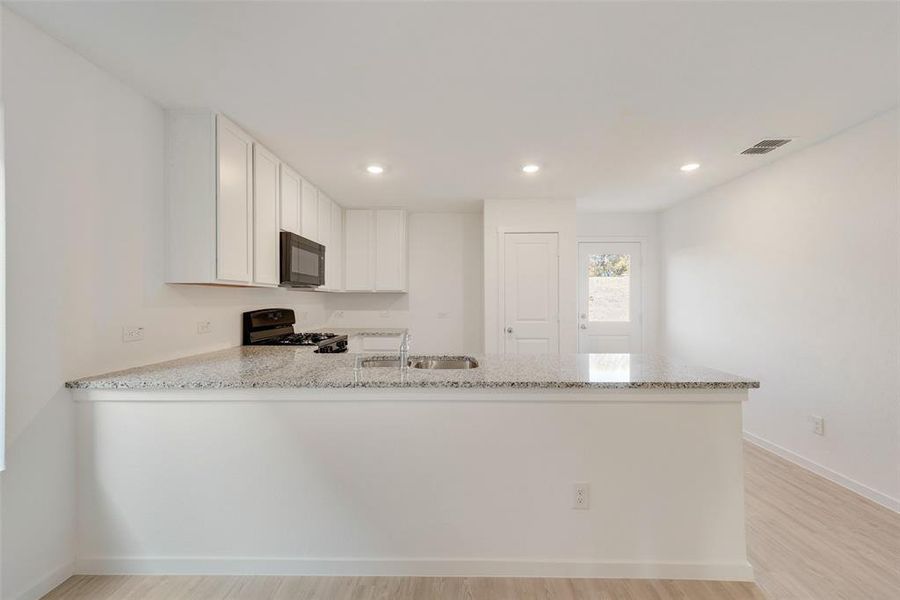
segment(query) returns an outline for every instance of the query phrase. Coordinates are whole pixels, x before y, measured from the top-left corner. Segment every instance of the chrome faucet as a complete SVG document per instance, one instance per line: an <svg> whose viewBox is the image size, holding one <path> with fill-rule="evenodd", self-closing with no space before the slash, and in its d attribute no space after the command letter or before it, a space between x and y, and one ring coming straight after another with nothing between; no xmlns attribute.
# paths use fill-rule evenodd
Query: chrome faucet
<svg viewBox="0 0 900 600"><path fill-rule="evenodd" d="M409 337L408 330L403 332L399 352L399 366L402 371L407 371L409 366L410 335Z"/></svg>

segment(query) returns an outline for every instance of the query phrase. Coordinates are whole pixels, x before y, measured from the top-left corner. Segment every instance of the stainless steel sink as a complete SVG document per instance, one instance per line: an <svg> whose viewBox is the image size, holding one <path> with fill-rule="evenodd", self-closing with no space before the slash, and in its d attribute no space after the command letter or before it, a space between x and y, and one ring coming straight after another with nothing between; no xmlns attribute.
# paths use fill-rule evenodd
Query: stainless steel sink
<svg viewBox="0 0 900 600"><path fill-rule="evenodd" d="M412 358L410 361L410 367L418 369L468 369L477 368L478 364L477 360L471 357L463 356L458 357L438 357L432 358L428 357Z"/></svg>
<svg viewBox="0 0 900 600"><path fill-rule="evenodd" d="M436 357L420 356L410 358L408 364L410 368L421 369L469 369L478 367L478 363L476 359L467 356L449 357ZM374 357L370 358L362 359L358 363L361 368L374 368L385 367L398 369L400 365L400 358L386 357Z"/></svg>
<svg viewBox="0 0 900 600"><path fill-rule="evenodd" d="M359 362L359 365L364 368L383 367L399 368L400 364L399 358L371 358L369 359L364 359Z"/></svg>

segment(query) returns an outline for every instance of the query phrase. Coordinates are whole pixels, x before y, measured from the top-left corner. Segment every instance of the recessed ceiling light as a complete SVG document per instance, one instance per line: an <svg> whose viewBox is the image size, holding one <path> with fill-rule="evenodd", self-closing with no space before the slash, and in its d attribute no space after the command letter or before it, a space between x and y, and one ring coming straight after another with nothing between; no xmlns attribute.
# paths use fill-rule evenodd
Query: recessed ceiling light
<svg viewBox="0 0 900 600"><path fill-rule="evenodd" d="M684 172L690 172L695 170L699 168L701 164L697 163L689 163L680 167L680 170Z"/></svg>
<svg viewBox="0 0 900 600"><path fill-rule="evenodd" d="M523 172L528 174L532 174L536 173L540 170L540 166L536 164L527 164L522 167Z"/></svg>
<svg viewBox="0 0 900 600"><path fill-rule="evenodd" d="M371 164L366 167L366 171L370 174L375 175L381 175L384 171L384 167L380 165L375 164Z"/></svg>

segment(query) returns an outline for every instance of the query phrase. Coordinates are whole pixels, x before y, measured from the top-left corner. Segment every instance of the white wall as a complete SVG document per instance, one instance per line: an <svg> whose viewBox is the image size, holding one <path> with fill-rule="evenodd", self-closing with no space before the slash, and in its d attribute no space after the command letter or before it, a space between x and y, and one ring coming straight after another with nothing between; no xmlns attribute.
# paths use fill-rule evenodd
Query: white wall
<svg viewBox="0 0 900 600"><path fill-rule="evenodd" d="M409 217L409 327L414 337L412 343L415 352L432 353L483 353L483 219L481 213L411 213Z"/></svg>
<svg viewBox="0 0 900 600"><path fill-rule="evenodd" d="M2 28L2 70L6 119L6 150L8 242L8 289L7 470L2 476L2 598L32 597L70 571L75 549L74 427L71 400L62 386L66 379L240 344L240 311L277 304L296 308L312 325L324 320L323 293L163 285L163 110L4 8ZM146 328L145 341L125 344L121 340L122 325L140 325ZM198 320L211 320L213 332L204 336L196 334Z"/></svg>
<svg viewBox="0 0 900 600"><path fill-rule="evenodd" d="M668 355L760 379L761 387L745 406L745 430L773 448L879 501L900 510L900 358L900 303L898 190L898 111L893 110L818 144L663 212L660 223L663 241L664 341ZM811 432L810 414L826 418L823 438Z"/></svg>
<svg viewBox="0 0 900 600"><path fill-rule="evenodd" d="M577 351L576 253L576 216L574 199L555 200L484 200L484 310L485 352L490 353L499 352L502 315L499 308L499 246L503 232L557 232L559 236L560 268L559 273L560 353L573 353Z"/></svg>
<svg viewBox="0 0 900 600"><path fill-rule="evenodd" d="M482 215L478 213L410 213L408 221L409 261L409 294L331 294L326 301L330 316L327 324L337 327L376 326L410 328L413 353L479 353L483 351L482 321L483 317L483 288Z"/></svg>
<svg viewBox="0 0 900 600"><path fill-rule="evenodd" d="M660 310L658 213L577 213L577 234L579 241L606 241L637 242L641 243L642 263L642 348L644 353L659 353L659 316Z"/></svg>

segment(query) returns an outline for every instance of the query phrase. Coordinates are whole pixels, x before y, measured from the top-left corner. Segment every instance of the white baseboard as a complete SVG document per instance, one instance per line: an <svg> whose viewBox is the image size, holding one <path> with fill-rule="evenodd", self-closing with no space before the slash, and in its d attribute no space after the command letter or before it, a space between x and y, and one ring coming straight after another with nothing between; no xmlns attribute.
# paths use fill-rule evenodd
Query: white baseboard
<svg viewBox="0 0 900 600"><path fill-rule="evenodd" d="M11 600L38 600L54 589L74 574L76 570L74 562L60 566L52 571L26 590L13 595Z"/></svg>
<svg viewBox="0 0 900 600"><path fill-rule="evenodd" d="M744 430L744 439L751 443L771 452L805 469L893 511L900 513L900 499L895 498L871 488L842 474L801 456L792 451Z"/></svg>
<svg viewBox="0 0 900 600"><path fill-rule="evenodd" d="M718 581L753 581L753 569L749 562L726 563L604 562L533 561L525 560L403 559L319 559L297 558L216 558L193 557L177 558L153 557L99 557L78 559L75 573L90 575L123 574L163 574L325 576L423 576L446 577L538 577L713 580Z"/></svg>

